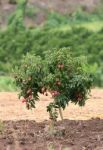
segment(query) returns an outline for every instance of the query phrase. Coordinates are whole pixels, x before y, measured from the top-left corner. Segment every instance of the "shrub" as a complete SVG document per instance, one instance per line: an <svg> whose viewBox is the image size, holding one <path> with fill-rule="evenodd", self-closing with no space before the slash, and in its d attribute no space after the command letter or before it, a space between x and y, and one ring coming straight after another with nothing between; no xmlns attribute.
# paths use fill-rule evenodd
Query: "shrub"
<svg viewBox="0 0 103 150"><path fill-rule="evenodd" d="M73 57L69 49L63 48L63 49L48 51L44 53L44 59L43 59L39 56L27 54L27 56L22 58L21 65L15 69L14 73L16 81L17 86L21 87L20 97L22 97L22 102L25 102L28 109L36 108L35 107L35 101L39 99L38 95L38 91L39 92L43 94L46 93L47 96L47 91L49 91L53 97L54 101L50 103L47 107L47 111L48 111L50 115L50 119L56 120L57 116L58 116L57 112L58 108L61 114L61 107L63 110L67 106L69 102L71 102L80 106L84 105L92 85L92 78L88 71L84 69L87 64L82 57Z"/></svg>

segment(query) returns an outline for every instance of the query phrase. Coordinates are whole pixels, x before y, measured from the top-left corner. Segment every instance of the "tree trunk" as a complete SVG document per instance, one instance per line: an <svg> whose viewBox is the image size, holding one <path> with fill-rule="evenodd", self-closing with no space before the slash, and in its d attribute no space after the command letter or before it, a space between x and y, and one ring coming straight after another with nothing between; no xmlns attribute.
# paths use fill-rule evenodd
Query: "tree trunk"
<svg viewBox="0 0 103 150"><path fill-rule="evenodd" d="M49 132L52 136L55 132L54 125L54 121L52 120L50 120L49 128Z"/></svg>
<svg viewBox="0 0 103 150"><path fill-rule="evenodd" d="M59 106L59 112L61 119L62 120L63 120L63 116L61 108Z"/></svg>

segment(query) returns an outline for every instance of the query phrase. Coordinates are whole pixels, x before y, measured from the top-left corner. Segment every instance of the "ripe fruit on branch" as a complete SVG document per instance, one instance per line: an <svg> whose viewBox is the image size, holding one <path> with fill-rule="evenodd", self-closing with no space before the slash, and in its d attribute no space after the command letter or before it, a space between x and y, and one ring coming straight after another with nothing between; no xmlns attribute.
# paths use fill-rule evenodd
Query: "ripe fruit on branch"
<svg viewBox="0 0 103 150"><path fill-rule="evenodd" d="M25 103L26 101L26 99L22 99L22 103Z"/></svg>
<svg viewBox="0 0 103 150"><path fill-rule="evenodd" d="M58 66L56 66L60 69L63 69L64 68L64 64L58 64Z"/></svg>
<svg viewBox="0 0 103 150"><path fill-rule="evenodd" d="M32 99L32 95L31 96L30 94L29 99Z"/></svg>
<svg viewBox="0 0 103 150"><path fill-rule="evenodd" d="M57 80L56 85L60 85L59 86L62 84L60 83L62 82L58 81Z"/></svg>
<svg viewBox="0 0 103 150"><path fill-rule="evenodd" d="M59 65L62 67L60 68L64 68L64 64Z"/></svg>
<svg viewBox="0 0 103 150"><path fill-rule="evenodd" d="M56 91L51 91L51 95L55 97L56 96L60 95L60 92Z"/></svg>
<svg viewBox="0 0 103 150"><path fill-rule="evenodd" d="M83 95L80 93L76 93L76 99L80 101L81 100L83 99Z"/></svg>

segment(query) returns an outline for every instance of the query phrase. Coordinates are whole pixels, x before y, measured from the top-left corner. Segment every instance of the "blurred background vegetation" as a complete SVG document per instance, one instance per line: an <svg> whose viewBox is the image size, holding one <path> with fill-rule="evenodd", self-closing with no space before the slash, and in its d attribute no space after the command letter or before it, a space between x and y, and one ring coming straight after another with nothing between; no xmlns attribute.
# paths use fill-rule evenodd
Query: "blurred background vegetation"
<svg viewBox="0 0 103 150"><path fill-rule="evenodd" d="M59 0L45 0L44 2L39 0L1 0L0 3L0 91L13 91L17 90L12 76L12 69L15 65L19 65L22 56L29 52L34 53L43 57L43 52L53 48L57 48L70 47L76 57L82 55L87 56L87 59L91 67L89 67L89 71L95 75L95 86L103 87L103 1L101 0Z"/></svg>

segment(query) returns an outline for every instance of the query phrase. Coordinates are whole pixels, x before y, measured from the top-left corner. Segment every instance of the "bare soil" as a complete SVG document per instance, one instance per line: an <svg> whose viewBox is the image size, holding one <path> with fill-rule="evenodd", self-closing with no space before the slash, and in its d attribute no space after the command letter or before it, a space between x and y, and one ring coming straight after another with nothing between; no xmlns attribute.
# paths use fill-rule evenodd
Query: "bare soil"
<svg viewBox="0 0 103 150"><path fill-rule="evenodd" d="M96 89L92 90L91 95L85 106L82 109L77 106L72 105L71 103L63 113L64 117L64 121L59 121L55 123L55 129L56 131L52 136L48 129L50 121L48 119L48 113L46 113L46 108L45 108L52 99L44 96L40 95L40 99L41 99L37 104L37 108L31 112L31 111L26 110L25 105L26 104L21 104L17 97L17 93L13 93L3 92L0 93L0 120L4 122L2 123L4 124L0 123L0 150L103 150L103 90L101 89Z"/></svg>
<svg viewBox="0 0 103 150"><path fill-rule="evenodd" d="M31 110L27 110L25 106L25 103L23 103L19 100L18 99L18 93L6 92L0 92L0 120L23 120L27 119L31 120L35 120L38 122L43 121L49 118L48 114L46 111L46 107L52 100L50 96L47 97L45 96L40 95L40 102L39 100L36 104L36 109ZM65 111L63 111L64 119L81 120L87 120L93 118L98 118L96 117L103 119L103 89L93 89L91 93L91 95L87 101L85 107L80 108L78 105L75 105L70 103L68 107L67 107Z"/></svg>
<svg viewBox="0 0 103 150"><path fill-rule="evenodd" d="M93 120L83 121L84 120L80 121L66 120L57 122L55 125L56 130L55 134L51 135L46 129L48 125L48 123L49 122L45 121L41 123L38 123L34 121L26 121L28 120L15 122L11 121L8 121L4 122L4 130L2 134L0 134L0 150L103 150L103 120L97 119L91 119Z"/></svg>

